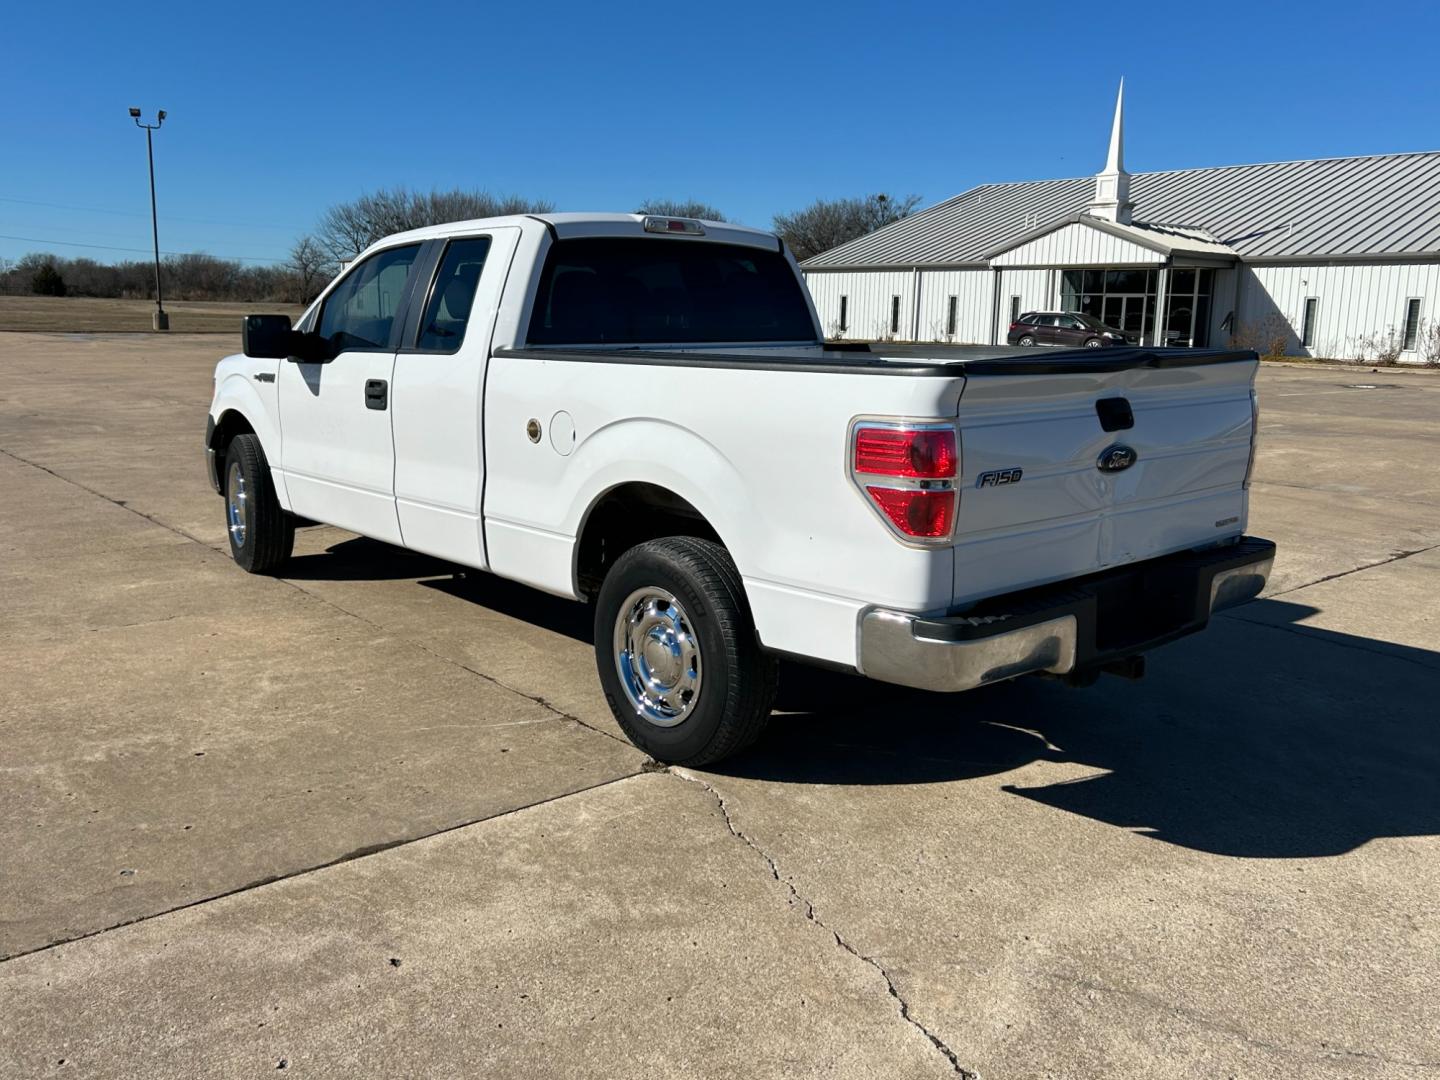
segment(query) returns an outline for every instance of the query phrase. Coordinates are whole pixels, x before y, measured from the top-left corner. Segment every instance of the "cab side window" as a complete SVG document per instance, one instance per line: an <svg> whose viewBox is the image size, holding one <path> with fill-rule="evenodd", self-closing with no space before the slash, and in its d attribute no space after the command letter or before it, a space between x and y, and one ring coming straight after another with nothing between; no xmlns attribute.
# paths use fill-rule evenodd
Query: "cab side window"
<svg viewBox="0 0 1440 1080"><path fill-rule="evenodd" d="M421 350L453 353L461 347L470 317L478 283L491 243L489 236L450 241L445 250L420 324L420 334L417 346Z"/></svg>
<svg viewBox="0 0 1440 1080"><path fill-rule="evenodd" d="M378 252L353 268L326 299L318 321L318 334L335 342L340 350L385 348L389 345L392 326L420 245L411 245Z"/></svg>

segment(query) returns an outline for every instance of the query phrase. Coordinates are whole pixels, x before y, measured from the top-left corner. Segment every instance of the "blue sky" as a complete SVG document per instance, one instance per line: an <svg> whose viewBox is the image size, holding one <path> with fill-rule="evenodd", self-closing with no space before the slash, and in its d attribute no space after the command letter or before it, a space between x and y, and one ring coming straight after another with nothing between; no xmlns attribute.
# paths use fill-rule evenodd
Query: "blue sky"
<svg viewBox="0 0 1440 1080"><path fill-rule="evenodd" d="M59 245L56 241L147 250L150 231L143 137L125 114L131 104L170 112L156 139L162 249L277 260L327 206L380 186L473 186L546 198L562 209L629 210L649 196L703 199L750 225L815 200L885 190L934 202L982 182L1093 174L1101 166L1117 79L1127 77L1127 162L1131 171L1440 148L1440 5L1418 3L1270 5L1263 3L985 5L889 2L653 4L534 3L102 4L11 5L0 98L9 104L0 152L0 237L0 258L40 250L118 260L127 252Z"/></svg>

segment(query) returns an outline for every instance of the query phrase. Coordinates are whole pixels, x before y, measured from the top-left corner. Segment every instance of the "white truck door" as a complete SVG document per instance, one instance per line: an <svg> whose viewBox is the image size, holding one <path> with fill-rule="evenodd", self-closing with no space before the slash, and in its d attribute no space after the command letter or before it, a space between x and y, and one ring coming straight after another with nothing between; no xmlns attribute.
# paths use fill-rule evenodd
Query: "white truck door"
<svg viewBox="0 0 1440 1080"><path fill-rule="evenodd" d="M482 428L484 379L496 316L521 229L501 226L478 234L447 238L432 280L415 291L417 318L407 318L407 340L396 356L392 397L396 504L404 546L474 567L487 567L481 516L484 464Z"/></svg>
<svg viewBox="0 0 1440 1080"><path fill-rule="evenodd" d="M283 471L292 507L295 513L391 543L402 542L394 498L394 457L390 405L398 316L422 245L412 244L383 250L355 265L326 298L314 324L319 335L339 341L341 352L329 363L281 363L278 379Z"/></svg>

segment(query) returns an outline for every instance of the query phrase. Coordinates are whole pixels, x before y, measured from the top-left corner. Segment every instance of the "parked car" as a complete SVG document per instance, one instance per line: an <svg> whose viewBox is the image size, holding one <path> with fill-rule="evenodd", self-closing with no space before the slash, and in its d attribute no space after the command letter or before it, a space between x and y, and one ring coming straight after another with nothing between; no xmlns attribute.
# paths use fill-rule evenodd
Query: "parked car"
<svg viewBox="0 0 1440 1080"><path fill-rule="evenodd" d="M1146 649L1205 627L1213 612L1257 596L1269 575L1275 545L1244 535L1255 431L1254 352L1109 350L1103 355L1020 355L1007 348L828 346L794 259L774 235L729 225L658 216L549 214L455 223L389 236L361 254L292 327L288 316L246 316L242 354L219 361L204 445L235 561L248 572L283 574L297 526L324 522L593 605L598 679L617 721L634 743L659 760L703 765L755 740L770 715L782 655L906 686L954 692L1038 672L1085 686L1105 671L1135 677Z"/></svg>
<svg viewBox="0 0 1440 1080"><path fill-rule="evenodd" d="M1006 337L1009 345L1029 346L1042 345L1075 348L1125 345L1129 343L1124 333L1118 329L1106 325L1092 316L1074 312L1030 312L1021 315L1010 327Z"/></svg>

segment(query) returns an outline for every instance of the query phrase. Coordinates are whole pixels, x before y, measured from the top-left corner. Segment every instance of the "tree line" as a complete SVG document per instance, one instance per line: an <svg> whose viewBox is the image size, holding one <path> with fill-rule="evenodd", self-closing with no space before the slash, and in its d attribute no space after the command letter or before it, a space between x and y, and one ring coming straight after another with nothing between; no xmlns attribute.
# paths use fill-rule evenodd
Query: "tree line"
<svg viewBox="0 0 1440 1080"><path fill-rule="evenodd" d="M372 243L393 233L448 222L514 214L545 213L555 209L549 201L463 189L423 192L401 187L375 191L327 209L313 231L298 238L284 261L271 265L251 265L202 253L166 256L161 263L162 285L166 299L304 303L314 298L341 268ZM30 253L13 264L0 259L0 292L42 295L129 298L153 298L154 264L149 260L130 260L107 264L88 258L66 258L46 253ZM775 215L772 225L798 260L804 260L912 214L920 201L918 196L897 197L878 193L855 198L817 201L792 213ZM651 199L636 207L636 212L725 222L726 216L716 206L693 200Z"/></svg>

